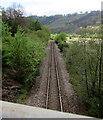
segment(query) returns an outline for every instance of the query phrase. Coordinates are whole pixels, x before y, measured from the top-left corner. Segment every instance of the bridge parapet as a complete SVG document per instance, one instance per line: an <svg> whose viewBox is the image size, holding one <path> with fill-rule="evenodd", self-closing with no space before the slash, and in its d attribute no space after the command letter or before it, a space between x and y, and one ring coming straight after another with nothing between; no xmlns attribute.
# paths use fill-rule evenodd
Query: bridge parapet
<svg viewBox="0 0 103 120"><path fill-rule="evenodd" d="M50 110L45 109L31 106L24 105L20 104L12 103L8 102L0 101L0 109L2 109L2 114L0 116L3 118L91 118L91 117L80 115L69 113L61 112Z"/></svg>

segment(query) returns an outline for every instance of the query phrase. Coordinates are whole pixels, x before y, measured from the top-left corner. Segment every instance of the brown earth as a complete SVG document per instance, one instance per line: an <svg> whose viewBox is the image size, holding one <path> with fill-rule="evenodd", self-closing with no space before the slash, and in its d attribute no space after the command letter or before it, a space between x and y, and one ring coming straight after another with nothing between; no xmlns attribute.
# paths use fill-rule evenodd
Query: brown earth
<svg viewBox="0 0 103 120"><path fill-rule="evenodd" d="M3 72L2 77L2 98L1 99L5 101L13 102L17 102L16 101L20 95L20 91L22 87L22 86L18 81L17 82L15 78L12 77L16 75L14 74L16 74L14 70L4 69L6 70L2 70L7 72Z"/></svg>

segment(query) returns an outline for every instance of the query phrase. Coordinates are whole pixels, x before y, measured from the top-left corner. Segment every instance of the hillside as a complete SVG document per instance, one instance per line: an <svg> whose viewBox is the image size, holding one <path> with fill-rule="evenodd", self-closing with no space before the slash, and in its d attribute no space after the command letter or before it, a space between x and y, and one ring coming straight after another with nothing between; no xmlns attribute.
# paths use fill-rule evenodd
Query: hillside
<svg viewBox="0 0 103 120"><path fill-rule="evenodd" d="M46 16L33 16L34 19L39 19L42 24L44 25L48 25L50 28L53 34L54 33L58 33L62 32L71 33L76 33L77 29L81 26L87 26L91 25L92 26L96 26L100 24L100 15L101 17L100 11L92 11L89 13L87 12L78 14L78 13L63 15Z"/></svg>

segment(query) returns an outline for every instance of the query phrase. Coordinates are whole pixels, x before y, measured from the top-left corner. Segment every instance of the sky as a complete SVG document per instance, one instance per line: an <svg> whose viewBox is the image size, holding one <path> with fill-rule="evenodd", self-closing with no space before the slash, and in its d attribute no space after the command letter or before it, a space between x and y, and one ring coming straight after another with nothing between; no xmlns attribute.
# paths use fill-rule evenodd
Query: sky
<svg viewBox="0 0 103 120"><path fill-rule="evenodd" d="M103 0L0 0L0 6L3 6L1 7L6 8L10 6L14 3L16 3L22 5L25 11L25 14L28 15L35 15L42 16L46 15L48 16L58 14L66 14L78 12L78 13L82 11L82 12L89 11L89 12L95 10L101 10L101 3Z"/></svg>

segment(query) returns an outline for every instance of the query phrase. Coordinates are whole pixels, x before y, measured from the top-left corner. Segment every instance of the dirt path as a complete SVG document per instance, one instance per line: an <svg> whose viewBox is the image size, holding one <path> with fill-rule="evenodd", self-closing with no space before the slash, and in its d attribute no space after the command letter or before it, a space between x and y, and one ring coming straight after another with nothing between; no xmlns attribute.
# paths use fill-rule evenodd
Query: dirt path
<svg viewBox="0 0 103 120"><path fill-rule="evenodd" d="M45 108L56 110L60 111L60 103L59 92L60 92L61 96L62 105L64 113L65 112L67 112L81 114L86 114L84 108L84 107L81 103L79 99L74 92L73 88L69 81L69 76L65 65L62 57L59 51L59 50L54 42L50 41L46 50L47 51L47 55L46 57L43 61L41 65L41 72L40 77L37 78L35 85L31 90L30 94L24 102L24 104ZM56 69L58 70L58 74L60 87L60 91L59 91L58 86L57 76ZM48 84L48 80L49 80L49 84ZM57 67L56 65L57 62ZM47 86L48 85L49 85L49 87ZM48 98L47 96L48 93Z"/></svg>

